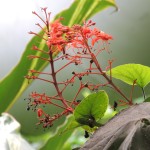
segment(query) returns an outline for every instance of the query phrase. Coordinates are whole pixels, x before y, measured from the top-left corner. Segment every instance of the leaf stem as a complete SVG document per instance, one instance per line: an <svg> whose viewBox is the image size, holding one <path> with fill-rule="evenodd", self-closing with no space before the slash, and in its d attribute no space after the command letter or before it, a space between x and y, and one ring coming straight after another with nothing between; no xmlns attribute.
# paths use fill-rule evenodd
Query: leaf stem
<svg viewBox="0 0 150 150"><path fill-rule="evenodd" d="M85 39L85 44L88 50L91 55L91 57L97 68L100 72L101 74L108 82L120 95L128 101L129 105L132 105L132 101L131 103L130 99L128 99L125 95L113 82L111 78L108 78L108 77L105 72L103 72L102 68L101 68L99 63L95 55L93 54L95 53L92 53L86 40Z"/></svg>
<svg viewBox="0 0 150 150"><path fill-rule="evenodd" d="M144 88L142 86L142 90L144 101L146 98L146 96Z"/></svg>

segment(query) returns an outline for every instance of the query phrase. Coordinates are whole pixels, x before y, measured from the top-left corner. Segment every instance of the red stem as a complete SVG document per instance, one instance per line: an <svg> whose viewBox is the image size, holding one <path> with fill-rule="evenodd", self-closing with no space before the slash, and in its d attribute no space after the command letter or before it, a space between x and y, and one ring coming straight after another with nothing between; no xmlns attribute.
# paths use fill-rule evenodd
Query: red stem
<svg viewBox="0 0 150 150"><path fill-rule="evenodd" d="M69 105L72 106L80 92L83 88L82 82L81 81L81 85L73 100L71 104Z"/></svg>
<svg viewBox="0 0 150 150"><path fill-rule="evenodd" d="M51 72L53 80L53 85L54 85L59 97L60 97L62 102L66 108L70 108L72 111L73 113L73 109L69 107L69 106L65 100L64 99L62 95L62 93L59 89L58 84L56 78L56 73L54 69L54 63L53 58L51 50L49 54L50 58Z"/></svg>
<svg viewBox="0 0 150 150"><path fill-rule="evenodd" d="M87 48L91 55L91 57L96 66L100 72L101 74L108 82L117 92L129 102L129 104L133 104L132 103L124 94L113 82L111 79L109 79L105 72L103 72L96 57L95 56L91 51L86 40L85 39L85 44Z"/></svg>

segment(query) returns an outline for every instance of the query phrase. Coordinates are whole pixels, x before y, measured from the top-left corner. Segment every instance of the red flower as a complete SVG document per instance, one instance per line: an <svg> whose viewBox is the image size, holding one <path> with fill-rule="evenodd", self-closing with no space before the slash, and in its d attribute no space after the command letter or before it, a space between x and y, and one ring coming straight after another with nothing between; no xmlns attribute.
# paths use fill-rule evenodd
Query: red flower
<svg viewBox="0 0 150 150"><path fill-rule="evenodd" d="M105 41L112 40L112 36L111 36L107 34L102 31L98 30L100 29L94 28L91 33L90 37L92 38L92 45L93 47L95 43L100 40Z"/></svg>
<svg viewBox="0 0 150 150"><path fill-rule="evenodd" d="M33 69L29 70L29 75L25 76L29 81L34 79L43 81L53 85L56 91L56 94L49 96L44 93L40 94L36 92L32 92L27 99L29 101L28 104L27 110L31 110L36 111L38 116L39 122L38 124L43 124L44 128L52 126L54 121L63 116L68 114L73 113L74 109L79 103L76 101L82 89L87 88L93 90L97 90L101 86L107 85L105 84L98 84L94 85L88 81L84 84L84 76L89 75L103 75L102 69L97 59L98 54L104 49L99 46L96 50L94 45L99 41L107 42L113 38L111 36L101 31L96 28L90 28L96 24L91 21L86 22L82 25L74 25L71 27L64 26L61 22L62 18L58 19L51 23L50 22L50 13L45 12L47 8L42 9L45 13L46 20L42 19L36 12L32 12L47 26L45 28L39 24L35 24L42 29L43 33L38 34L31 31L30 34L33 34L44 40L47 46L47 49L42 49L34 45L31 50L37 51L41 53L41 55L30 55L29 58L32 59L37 58L35 59L40 59L44 61L48 61L50 65L50 72L42 72L34 70ZM56 76L64 69L68 67L72 64L79 65L84 64L83 58L89 62L88 68L85 68L83 72L72 72L72 76L64 81L59 81ZM72 100L67 100L64 93L70 84L72 87L76 80L78 78L80 85L77 91L73 96ZM46 105L52 105L61 109L61 113L52 115L48 114L44 107ZM61 60L59 61L66 59L63 65L58 66L58 69L55 68L55 62ZM60 52L63 52L62 55L58 55L58 57L53 57ZM45 75L49 77L46 80L44 77ZM40 108L43 107L43 109Z"/></svg>
<svg viewBox="0 0 150 150"><path fill-rule="evenodd" d="M87 48L87 45L90 40L93 47L95 43L101 40L102 41L106 42L107 41L112 39L112 36L111 36L96 28L92 29L90 27L96 24L94 23L90 20L90 21L86 23L85 22L83 26L79 25L75 25L69 30L71 31L66 34L68 39L70 39L69 46L71 46L75 48Z"/></svg>
<svg viewBox="0 0 150 150"><path fill-rule="evenodd" d="M68 42L66 38L65 39L65 34L69 31L69 27L65 26L60 23L61 22L59 21L63 19L59 19L59 20L57 20L50 24L50 27L48 33L48 38L47 43L48 47L55 46L57 47L59 51L62 51L64 47Z"/></svg>

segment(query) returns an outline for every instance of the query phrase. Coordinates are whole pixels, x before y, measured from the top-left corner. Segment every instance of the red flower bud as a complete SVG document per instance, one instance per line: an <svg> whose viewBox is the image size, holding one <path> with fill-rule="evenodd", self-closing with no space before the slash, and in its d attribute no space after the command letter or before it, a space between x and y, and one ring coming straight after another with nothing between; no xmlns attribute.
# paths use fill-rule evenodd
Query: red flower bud
<svg viewBox="0 0 150 150"><path fill-rule="evenodd" d="M43 111L40 107L37 111L38 117L41 117L43 115Z"/></svg>

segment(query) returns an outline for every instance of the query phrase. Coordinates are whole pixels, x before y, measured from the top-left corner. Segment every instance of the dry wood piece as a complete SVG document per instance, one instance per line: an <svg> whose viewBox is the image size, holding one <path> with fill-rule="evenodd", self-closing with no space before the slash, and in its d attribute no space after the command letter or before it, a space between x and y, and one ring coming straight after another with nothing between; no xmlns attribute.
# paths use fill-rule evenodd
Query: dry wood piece
<svg viewBox="0 0 150 150"><path fill-rule="evenodd" d="M107 123L103 126L98 129L94 134L84 145L80 150L150 150L150 102L134 105L124 110L117 115Z"/></svg>

